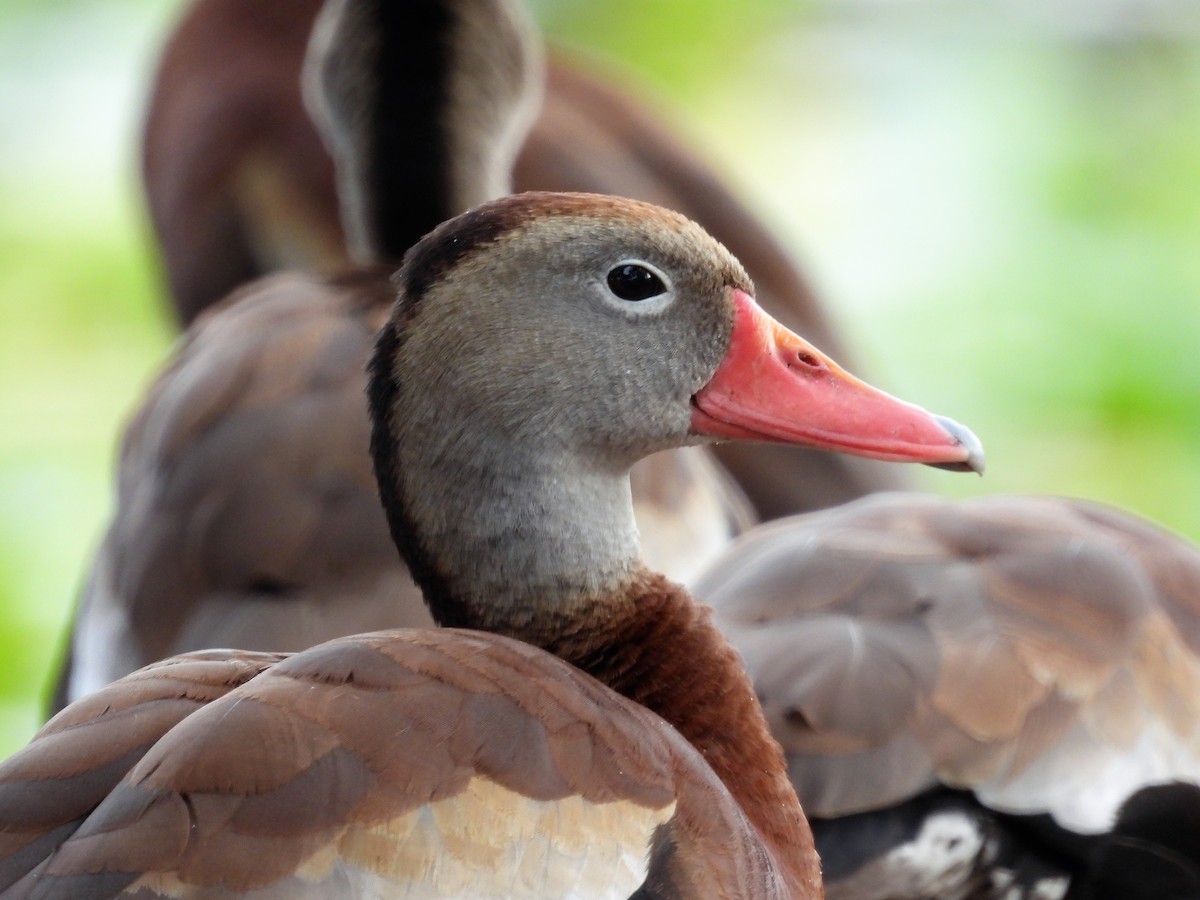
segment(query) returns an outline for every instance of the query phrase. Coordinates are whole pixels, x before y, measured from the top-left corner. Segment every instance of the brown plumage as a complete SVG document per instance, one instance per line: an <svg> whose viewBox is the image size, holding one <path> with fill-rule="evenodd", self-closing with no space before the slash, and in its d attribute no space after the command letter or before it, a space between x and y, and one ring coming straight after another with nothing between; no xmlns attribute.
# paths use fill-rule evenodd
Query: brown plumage
<svg viewBox="0 0 1200 900"><path fill-rule="evenodd" d="M1086 879L1094 849L1111 827L1121 804L1143 786L1177 778L1200 781L1200 550L1174 535L1120 512L1080 500L1013 496L954 501L918 495L884 494L832 510L762 526L733 545L696 586L697 595L716 607L719 624L744 656L769 721L788 757L790 775L813 822L828 873L830 897L996 896L1060 896L1068 876ZM935 847L939 827L958 844Z"/></svg>
<svg viewBox="0 0 1200 900"><path fill-rule="evenodd" d="M184 13L161 58L148 108L142 151L142 171L150 220L163 256L170 297L182 322L187 322L246 282L274 269L304 266L325 271L343 266L346 256L331 161L303 107L299 83L300 61L321 0L298 0L294 5L222 0L200 0ZM255 47L253 53L235 52L243 44ZM292 72L289 78L279 78L280 69Z"/></svg>
<svg viewBox="0 0 1200 900"><path fill-rule="evenodd" d="M531 193L490 203L441 226L413 249L392 283L399 296L370 363L371 452L391 532L439 624L480 630L398 630L336 640L290 656L224 651L182 658L129 677L55 718L27 749L0 767L0 788L23 800L0 810L0 834L13 836L0 862L12 896L317 896L444 891L462 896L820 897L819 866L785 766L735 651L683 588L648 570L640 556L626 473L646 453L736 434L890 458L979 468L981 450L966 429L867 387L765 315L750 298L748 277L734 258L693 223L665 210L609 197Z"/></svg>
<svg viewBox="0 0 1200 900"><path fill-rule="evenodd" d="M663 822L676 855L658 875L686 896L773 896L774 871L741 812L697 752L654 714L607 691L585 674L528 645L491 635L447 630L385 633L340 639L271 666L241 651L197 653L142 670L65 711L3 769L5 851L20 843L29 848L0 862L0 886L16 885L4 896L54 896L73 889L95 896L170 894L176 886L276 897L330 897L351 890L384 890L388 880L414 871L451 896L558 896L574 888L601 897L618 884L630 895L644 876L641 862L612 839L649 842ZM478 855L494 857L500 884L493 892L477 879ZM200 705L193 696L210 703L147 751L146 746ZM74 832L55 854L28 875L29 863ZM96 765L113 746L122 755L115 765ZM72 769L85 773L63 792L61 778ZM229 697L220 697L248 675L259 676ZM12 822L12 797L29 813ZM555 862L574 871L575 883L555 871ZM136 739L126 733L132 717L140 727ZM425 815L437 821L436 830L420 827ZM696 884L695 870L714 880Z"/></svg>

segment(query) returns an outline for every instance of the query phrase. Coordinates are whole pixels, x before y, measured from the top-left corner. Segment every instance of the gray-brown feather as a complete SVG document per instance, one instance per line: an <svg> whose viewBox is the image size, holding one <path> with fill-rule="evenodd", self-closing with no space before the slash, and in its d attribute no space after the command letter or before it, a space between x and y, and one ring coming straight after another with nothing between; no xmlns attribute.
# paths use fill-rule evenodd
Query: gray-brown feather
<svg viewBox="0 0 1200 900"><path fill-rule="evenodd" d="M138 666L171 654L211 646L259 646L293 651L337 634L427 621L387 536L368 456L362 365L389 296L386 278L341 287L307 275L279 276L202 319L181 346L129 428L122 450L116 512L82 601L73 663L78 695L126 672L107 668L101 659L107 645L126 647L115 664Z"/></svg>
<svg viewBox="0 0 1200 900"><path fill-rule="evenodd" d="M890 493L841 508L760 526L738 542L697 584L696 594L717 608L719 622L743 654L773 731L785 748L793 782L809 815L823 820L895 807L942 786L972 792L985 812L1048 816L1065 830L1091 834L1109 828L1121 802L1144 784L1177 778L1200 780L1200 550L1148 523L1095 504L1058 498L994 497L962 501Z"/></svg>
<svg viewBox="0 0 1200 900"><path fill-rule="evenodd" d="M0 765L0 893L8 889L71 836L132 767L162 735L192 713L256 676L279 659L279 655L238 651L206 651L152 665L66 709L40 730L28 746Z"/></svg>
<svg viewBox="0 0 1200 900"><path fill-rule="evenodd" d="M0 834L6 834L0 868L11 883L25 871L12 896L47 896L66 890L110 897L135 884L147 896L160 896L182 882L202 892L196 896L223 896L283 885L299 893L371 872L387 880L389 860L359 854L355 839L430 802L452 799L478 778L535 801L577 797L593 805L625 801L648 810L667 809L669 844L693 863L688 883L707 885L715 896L774 896L771 867L743 816L696 751L658 717L538 649L492 635L448 630L387 632L341 639L290 657L232 652L191 655L140 671L60 715L20 754L0 766L0 789L24 798L23 804L0 803ZM454 849L487 868L487 844ZM55 804L47 798L69 778L80 789Z"/></svg>

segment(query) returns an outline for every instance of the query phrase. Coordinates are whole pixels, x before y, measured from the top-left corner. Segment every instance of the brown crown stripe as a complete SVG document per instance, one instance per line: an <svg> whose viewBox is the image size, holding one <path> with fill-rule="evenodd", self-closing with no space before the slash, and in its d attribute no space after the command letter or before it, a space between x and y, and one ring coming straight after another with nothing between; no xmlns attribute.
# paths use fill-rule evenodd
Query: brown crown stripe
<svg viewBox="0 0 1200 900"><path fill-rule="evenodd" d="M685 220L682 216L641 202L613 196L578 193L533 192L508 196L482 205L439 226L408 252L398 276L398 284L403 294L415 300L424 294L432 285L474 252L523 228L531 221L553 216L607 220L617 217L632 217L677 229Z"/></svg>

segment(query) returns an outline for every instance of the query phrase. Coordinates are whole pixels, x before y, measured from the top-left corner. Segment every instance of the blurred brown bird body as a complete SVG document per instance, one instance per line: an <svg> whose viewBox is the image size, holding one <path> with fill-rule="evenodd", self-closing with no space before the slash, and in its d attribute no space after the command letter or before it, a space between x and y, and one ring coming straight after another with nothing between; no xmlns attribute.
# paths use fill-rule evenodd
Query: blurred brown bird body
<svg viewBox="0 0 1200 900"><path fill-rule="evenodd" d="M1049 497L998 496L955 501L910 494L882 494L836 509L762 525L738 541L696 584L696 595L716 608L718 624L744 656L773 733L785 748L792 780L814 826L832 897L998 896L1025 889L1029 896L1062 895L1069 877L1088 871L1093 845L1069 836L1107 834L1125 800L1144 786L1179 779L1200 781L1200 549L1158 527L1096 504ZM957 873L918 857L921 825L940 815L957 821Z"/></svg>

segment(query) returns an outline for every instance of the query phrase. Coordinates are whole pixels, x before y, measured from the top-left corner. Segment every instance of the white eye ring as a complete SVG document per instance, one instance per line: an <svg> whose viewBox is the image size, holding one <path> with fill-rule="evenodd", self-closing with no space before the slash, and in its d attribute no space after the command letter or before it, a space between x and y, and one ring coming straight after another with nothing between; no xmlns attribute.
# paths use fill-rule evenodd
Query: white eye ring
<svg viewBox="0 0 1200 900"><path fill-rule="evenodd" d="M631 258L618 261L608 269L604 282L606 299L610 304L618 306L628 314L640 314L654 312L669 304L674 297L673 285L667 275L660 269L644 260Z"/></svg>

